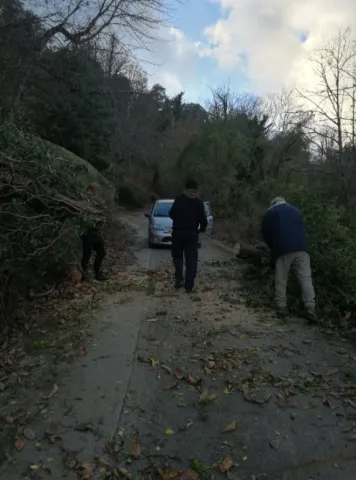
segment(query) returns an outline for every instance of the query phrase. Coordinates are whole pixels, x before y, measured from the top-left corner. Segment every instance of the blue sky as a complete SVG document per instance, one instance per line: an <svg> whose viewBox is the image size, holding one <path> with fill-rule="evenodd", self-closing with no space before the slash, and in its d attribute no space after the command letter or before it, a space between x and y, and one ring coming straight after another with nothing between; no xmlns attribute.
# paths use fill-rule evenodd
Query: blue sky
<svg viewBox="0 0 356 480"><path fill-rule="evenodd" d="M240 93L247 91L263 95L280 91L284 88L307 87L313 84L313 74L305 59L312 49L318 47L326 36L350 25L356 25L356 15L355 0L181 0L175 3L168 25L161 28L155 41L150 45L151 52L143 57L150 62L143 64L148 73L150 83L161 83L170 95L185 91L186 99L197 101L209 96L209 87L229 85L232 90Z"/></svg>

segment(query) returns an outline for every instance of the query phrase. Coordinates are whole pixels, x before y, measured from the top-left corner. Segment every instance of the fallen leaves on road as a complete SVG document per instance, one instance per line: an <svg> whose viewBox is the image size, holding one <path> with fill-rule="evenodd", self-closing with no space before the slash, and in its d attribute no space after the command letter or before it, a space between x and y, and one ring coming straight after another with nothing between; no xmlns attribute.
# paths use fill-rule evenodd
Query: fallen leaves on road
<svg viewBox="0 0 356 480"><path fill-rule="evenodd" d="M95 464L93 463L88 462L84 462L76 469L77 477L78 480L90 480L92 479L95 467Z"/></svg>
<svg viewBox="0 0 356 480"><path fill-rule="evenodd" d="M23 432L24 436L26 439L31 441L35 439L36 437L36 435L34 431L27 427L26 427Z"/></svg>
<svg viewBox="0 0 356 480"><path fill-rule="evenodd" d="M330 376L334 375L339 372L338 368L322 369L315 369L310 371L311 375L312 375L315 377L323 377Z"/></svg>
<svg viewBox="0 0 356 480"><path fill-rule="evenodd" d="M189 373L187 380L188 383L193 386L197 386L200 382L201 384L201 379L198 379L194 377L190 374Z"/></svg>
<svg viewBox="0 0 356 480"><path fill-rule="evenodd" d="M153 369L157 369L156 368L159 364L160 363L159 360L157 360L151 357L150 359L151 363Z"/></svg>
<svg viewBox="0 0 356 480"><path fill-rule="evenodd" d="M24 436L19 436L21 437L17 437L15 444L16 449L18 450L22 450L24 447L26 443L26 440Z"/></svg>
<svg viewBox="0 0 356 480"><path fill-rule="evenodd" d="M107 467L111 468L111 466L109 462L105 456L100 456L96 458L96 462L99 467Z"/></svg>
<svg viewBox="0 0 356 480"><path fill-rule="evenodd" d="M166 428L165 433L166 435L171 436L169 435L174 435L175 432L174 431L172 428Z"/></svg>
<svg viewBox="0 0 356 480"><path fill-rule="evenodd" d="M174 369L172 373L173 373L173 377L174 376L179 380L185 379L184 378L185 376L183 372L180 368L175 368L177 369Z"/></svg>
<svg viewBox="0 0 356 480"><path fill-rule="evenodd" d="M329 396L328 392L327 394L326 392L323 397L323 404L329 407L330 407Z"/></svg>
<svg viewBox="0 0 356 480"><path fill-rule="evenodd" d="M138 458L141 456L141 449L138 435L136 435L134 439L132 444L131 449L130 455L133 457L137 459Z"/></svg>
<svg viewBox="0 0 356 480"><path fill-rule="evenodd" d="M231 456L227 456L219 463L219 467L221 472L225 473L229 470L234 466L234 463Z"/></svg>
<svg viewBox="0 0 356 480"><path fill-rule="evenodd" d="M252 403L261 405L267 403L271 399L272 395L268 393L263 397L265 398L256 398L255 392L254 394L250 392L248 384L243 384L243 389L244 399L249 402Z"/></svg>
<svg viewBox="0 0 356 480"><path fill-rule="evenodd" d="M50 399L55 395L58 393L59 389L60 388L56 385L58 384L54 384L54 385L51 392L49 394L45 395L44 394L42 398L46 400Z"/></svg>
<svg viewBox="0 0 356 480"><path fill-rule="evenodd" d="M159 471L162 480L197 480L199 479L199 475L196 471L188 469L181 469L167 468Z"/></svg>
<svg viewBox="0 0 356 480"><path fill-rule="evenodd" d="M236 429L237 423L235 419L234 421L229 424L223 429L223 433L228 433L234 431Z"/></svg>
<svg viewBox="0 0 356 480"><path fill-rule="evenodd" d="M76 458L73 454L68 453L64 455L63 462L65 466L68 470L74 470L78 463L78 462Z"/></svg>
<svg viewBox="0 0 356 480"><path fill-rule="evenodd" d="M79 356L82 357L88 354L88 348L86 347L82 347L84 348L81 348L79 352Z"/></svg>
<svg viewBox="0 0 356 480"><path fill-rule="evenodd" d="M95 431L94 430L94 426L90 423L92 422L82 422L75 425L74 430L81 432Z"/></svg>
<svg viewBox="0 0 356 480"><path fill-rule="evenodd" d="M200 395L199 399L199 403L208 404L214 402L216 398L216 394L209 392L208 390L204 390Z"/></svg>

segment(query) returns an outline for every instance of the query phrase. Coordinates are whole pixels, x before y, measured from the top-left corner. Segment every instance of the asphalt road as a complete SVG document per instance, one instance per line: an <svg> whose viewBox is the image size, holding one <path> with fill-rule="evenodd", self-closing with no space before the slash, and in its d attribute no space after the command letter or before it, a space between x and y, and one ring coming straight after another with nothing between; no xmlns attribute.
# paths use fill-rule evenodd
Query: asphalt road
<svg viewBox="0 0 356 480"><path fill-rule="evenodd" d="M38 405L29 427L34 434L21 450L13 454L0 470L0 480L17 480L21 478L90 480L94 478L173 478L177 480L214 477L232 480L354 480L356 476L356 402L353 384L356 373L356 356L354 347L334 334L324 335L316 327L310 328L300 319L291 319L283 325L274 317L273 312L251 310L245 305L249 294L243 285L239 266L231 262L231 256L209 239L204 237L200 257L197 293L192 296L173 289L170 249L149 250L147 243L147 221L142 214L131 214L125 219L136 231L135 244L136 264L112 283L99 309L93 312L87 346L89 352L69 365L66 373L54 379L59 390L46 402L33 384L15 401L17 406ZM100 458L98 467L85 477L80 467L86 462L93 463ZM121 469L118 477L113 473L117 467ZM171 469L185 469L181 473Z"/></svg>

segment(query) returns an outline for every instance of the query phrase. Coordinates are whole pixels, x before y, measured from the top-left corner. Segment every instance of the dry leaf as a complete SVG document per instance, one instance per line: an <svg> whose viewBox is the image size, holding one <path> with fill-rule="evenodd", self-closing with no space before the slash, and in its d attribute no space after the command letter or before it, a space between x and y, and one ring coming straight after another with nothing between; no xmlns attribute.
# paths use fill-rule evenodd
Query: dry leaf
<svg viewBox="0 0 356 480"><path fill-rule="evenodd" d="M178 380L182 380L185 376L183 372L180 368L176 368L173 372L173 374Z"/></svg>
<svg viewBox="0 0 356 480"><path fill-rule="evenodd" d="M35 439L36 437L36 435L34 431L27 427L26 427L23 432L26 439L31 441Z"/></svg>
<svg viewBox="0 0 356 480"><path fill-rule="evenodd" d="M83 347L83 349L82 347L79 353L79 357L80 355L81 357L87 355L88 353L88 349L87 347Z"/></svg>
<svg viewBox="0 0 356 480"><path fill-rule="evenodd" d="M190 385L195 386L199 384L199 380L195 378L190 374L189 373L187 381Z"/></svg>
<svg viewBox="0 0 356 480"><path fill-rule="evenodd" d="M221 471L221 472L225 473L226 472L231 468L233 467L234 463L231 457L232 456L227 456L225 459L220 462L219 467Z"/></svg>
<svg viewBox="0 0 356 480"><path fill-rule="evenodd" d="M198 480L200 475L196 472L192 470L176 469L171 468L167 468L164 470L159 472L161 476L162 480Z"/></svg>
<svg viewBox="0 0 356 480"><path fill-rule="evenodd" d="M21 436L19 437L17 437L15 444L16 449L18 450L22 450L24 447L26 443L26 441L25 437Z"/></svg>
<svg viewBox="0 0 356 480"><path fill-rule="evenodd" d="M77 475L78 480L90 480L92 479L95 466L95 464L89 462L85 462L82 464L76 469Z"/></svg>
<svg viewBox="0 0 356 480"><path fill-rule="evenodd" d="M97 458L97 464L102 467L111 467L111 466L106 457L105 456L101 456Z"/></svg>
<svg viewBox="0 0 356 480"><path fill-rule="evenodd" d="M54 384L54 385L50 394L44 395L43 394L43 399L47 399L45 400L51 399L59 390L59 386L58 388L57 384Z"/></svg>
<svg viewBox="0 0 356 480"><path fill-rule="evenodd" d="M141 450L140 446L139 439L138 435L136 435L133 442L131 449L131 456L135 458L139 458L141 455Z"/></svg>
<svg viewBox="0 0 356 480"><path fill-rule="evenodd" d="M328 393L325 393L323 397L323 404L329 407L330 407L329 397Z"/></svg>
<svg viewBox="0 0 356 480"><path fill-rule="evenodd" d="M333 368L327 369L323 368L325 369L316 369L309 372L314 376L317 377L331 376L334 375L339 372L338 368Z"/></svg>
<svg viewBox="0 0 356 480"><path fill-rule="evenodd" d="M150 358L151 364L154 369L159 365L159 361L154 359L155 358Z"/></svg>
<svg viewBox="0 0 356 480"><path fill-rule="evenodd" d="M165 434L169 436L174 434L174 430L172 428L168 428L165 430Z"/></svg>
<svg viewBox="0 0 356 480"><path fill-rule="evenodd" d="M213 402L216 398L216 395L213 393L209 393L209 391L205 390L201 393L199 400L200 403L209 403Z"/></svg>
<svg viewBox="0 0 356 480"><path fill-rule="evenodd" d="M235 430L237 425L237 423L234 419L234 421L228 425L224 428L223 433L226 433L231 432Z"/></svg>

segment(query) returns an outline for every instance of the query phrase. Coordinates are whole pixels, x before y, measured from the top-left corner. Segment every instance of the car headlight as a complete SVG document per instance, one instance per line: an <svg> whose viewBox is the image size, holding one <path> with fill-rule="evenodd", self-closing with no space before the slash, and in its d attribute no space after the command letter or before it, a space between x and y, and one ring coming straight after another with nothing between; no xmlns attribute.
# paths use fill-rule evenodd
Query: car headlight
<svg viewBox="0 0 356 480"><path fill-rule="evenodd" d="M154 230L161 231L165 230L165 226L161 225L157 224L159 225L153 225L150 227Z"/></svg>

